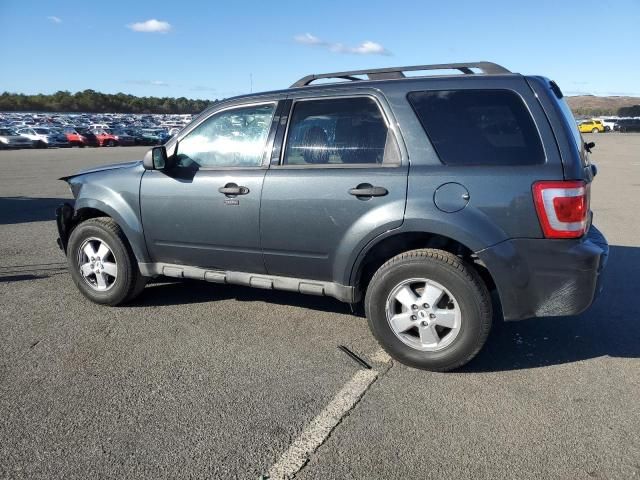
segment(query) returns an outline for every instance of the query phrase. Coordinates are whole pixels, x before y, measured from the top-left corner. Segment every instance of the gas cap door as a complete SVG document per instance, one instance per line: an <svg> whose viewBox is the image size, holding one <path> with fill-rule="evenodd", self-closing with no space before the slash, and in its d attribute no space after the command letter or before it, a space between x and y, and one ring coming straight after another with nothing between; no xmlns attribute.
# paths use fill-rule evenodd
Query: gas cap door
<svg viewBox="0 0 640 480"><path fill-rule="evenodd" d="M434 202L437 208L442 211L448 213L453 213L461 210L468 204L470 197L468 190L461 184L454 182L450 182L439 186L434 193Z"/></svg>

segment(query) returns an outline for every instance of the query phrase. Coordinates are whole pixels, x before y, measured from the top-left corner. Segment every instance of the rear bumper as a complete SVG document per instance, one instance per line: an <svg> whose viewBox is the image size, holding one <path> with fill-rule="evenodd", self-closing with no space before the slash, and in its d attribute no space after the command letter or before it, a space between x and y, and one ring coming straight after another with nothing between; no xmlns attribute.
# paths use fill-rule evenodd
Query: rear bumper
<svg viewBox="0 0 640 480"><path fill-rule="evenodd" d="M509 240L476 253L489 270L496 284L505 320L520 320L525 318L576 315L587 309L601 290L601 274L606 265L609 249L607 240L593 224L588 233L578 240L524 239Z"/></svg>

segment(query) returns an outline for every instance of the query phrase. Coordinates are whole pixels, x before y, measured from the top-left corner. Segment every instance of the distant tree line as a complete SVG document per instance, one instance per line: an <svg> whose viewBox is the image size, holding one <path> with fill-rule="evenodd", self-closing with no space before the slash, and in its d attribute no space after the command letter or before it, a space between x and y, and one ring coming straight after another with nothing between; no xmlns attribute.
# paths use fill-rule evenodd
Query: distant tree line
<svg viewBox="0 0 640 480"><path fill-rule="evenodd" d="M633 106L621 107L617 109L614 107L608 108L578 107L572 108L573 113L578 116L598 117L616 115L622 117L631 117L640 116L640 105L635 105Z"/></svg>
<svg viewBox="0 0 640 480"><path fill-rule="evenodd" d="M147 113L170 114L193 114L201 112L216 101L188 99L184 97L177 98L163 97L138 97L122 93L112 94L104 94L90 89L72 94L68 91L59 91L50 95L28 95L5 92L0 95L0 111L69 112L120 113Z"/></svg>
<svg viewBox="0 0 640 480"><path fill-rule="evenodd" d="M167 97L138 97L124 93L106 94L89 89L72 94L68 91L59 91L51 95L28 95L5 92L0 95L0 111L67 112L118 113L196 114L200 112L217 101L188 99L184 97L175 98ZM621 107L616 112L615 108L601 108L579 107L573 108L574 114L581 116L604 116L617 114L619 116L640 116L640 105Z"/></svg>
<svg viewBox="0 0 640 480"><path fill-rule="evenodd" d="M603 108L581 107L572 108L574 115L582 117L597 117L615 115L616 113L615 108Z"/></svg>

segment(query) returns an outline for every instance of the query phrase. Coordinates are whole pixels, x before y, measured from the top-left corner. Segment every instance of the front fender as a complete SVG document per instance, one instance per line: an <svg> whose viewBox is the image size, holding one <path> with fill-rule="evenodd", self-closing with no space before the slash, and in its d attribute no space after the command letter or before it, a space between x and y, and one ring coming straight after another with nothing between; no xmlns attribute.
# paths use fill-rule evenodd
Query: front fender
<svg viewBox="0 0 640 480"><path fill-rule="evenodd" d="M94 171L67 178L76 199L75 204L75 215L81 214L83 209L92 209L97 210L112 218L120 227L126 236L138 262L148 262L149 258L144 237L140 213L140 204L139 200L140 182L144 171L142 164L123 164L117 168Z"/></svg>
<svg viewBox="0 0 640 480"><path fill-rule="evenodd" d="M120 197L112 196L104 201L94 198L80 198L76 201L75 206L76 214L85 208L95 209L103 212L117 223L123 231L129 243L138 262L150 262L145 242L142 225L137 211L136 211Z"/></svg>

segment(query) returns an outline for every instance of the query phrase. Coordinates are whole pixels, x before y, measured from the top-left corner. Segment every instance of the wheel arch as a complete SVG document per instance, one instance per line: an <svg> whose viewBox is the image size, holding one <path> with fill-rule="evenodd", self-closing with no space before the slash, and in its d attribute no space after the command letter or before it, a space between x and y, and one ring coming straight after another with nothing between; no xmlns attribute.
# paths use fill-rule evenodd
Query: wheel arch
<svg viewBox="0 0 640 480"><path fill-rule="evenodd" d="M497 293L496 284L492 275L487 266L482 263L475 255L472 249L464 243L453 237L432 232L417 231L401 231L388 235L379 237L373 241L361 252L352 268L349 284L354 286L356 290L356 298L362 298L374 273L387 261L395 256L407 251L424 248L433 248L449 252L463 259L476 270L489 290Z"/></svg>
<svg viewBox="0 0 640 480"><path fill-rule="evenodd" d="M70 234L74 228L82 222L92 218L103 217L109 217L121 228L128 243L138 262L148 262L149 260L140 220L131 207L127 205L124 209L122 204L116 208L104 202L94 199L81 198L76 201Z"/></svg>

